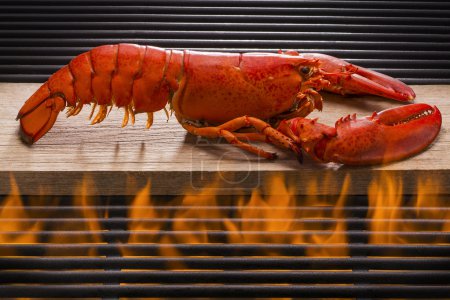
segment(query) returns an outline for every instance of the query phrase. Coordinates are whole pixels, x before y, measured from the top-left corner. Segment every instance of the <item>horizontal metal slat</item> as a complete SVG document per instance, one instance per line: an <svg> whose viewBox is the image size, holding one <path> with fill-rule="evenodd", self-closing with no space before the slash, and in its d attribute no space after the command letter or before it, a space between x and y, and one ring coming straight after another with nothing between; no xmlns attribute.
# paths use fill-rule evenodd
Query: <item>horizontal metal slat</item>
<svg viewBox="0 0 450 300"><path fill-rule="evenodd" d="M52 256L84 256L95 251L96 255L101 256L117 255L118 251L127 251L135 256L157 256L161 255L162 251L169 251L174 250L181 255L194 256L246 256L265 255L268 253L277 253L283 256L301 256L307 251L317 251L317 256L330 256L321 253L344 253L348 251L354 256L361 256L424 257L447 257L450 252L450 245L438 245L408 244L404 245L392 244L374 245L358 244L292 244L224 244L220 243L216 244L112 244L0 244L0 256L40 256L51 253Z"/></svg>
<svg viewBox="0 0 450 300"><path fill-rule="evenodd" d="M243 269L258 270L267 270L271 269L282 270L303 270L307 269L320 270L351 269L365 270L442 270L446 271L450 270L450 258L405 258L401 257L391 258L374 258L356 257L334 258L300 257L291 257L287 258L268 256L258 258L246 257L222 257L204 258L182 257L154 257L150 258L142 257L135 258L131 257L85 257L81 258L77 257L65 258L45 256L36 258L21 257L11 258L0 258L0 270L14 270L18 269L31 270L37 269L48 270L58 269L65 270L75 269L79 270L86 269L172 269L180 268L203 270L213 269L226 270L239 270Z"/></svg>
<svg viewBox="0 0 450 300"><path fill-rule="evenodd" d="M134 22L144 22L148 21L155 22L239 22L266 23L278 23L282 20L287 23L321 23L325 22L324 16L304 15L300 17L296 16L273 15L201 15L203 14L183 15L169 14L165 15L153 14L136 14L132 15L114 14L82 14L78 15L68 14L24 14L12 13L6 14L0 13L0 19L3 21L46 21L50 20L54 21L83 22L89 21L116 22L127 22L132 18ZM326 23L353 24L394 24L406 25L404 24L431 26L446 26L450 25L450 18L434 18L426 16L419 17L392 17L368 16L364 17L360 16L347 16L344 18L341 16L326 16Z"/></svg>
<svg viewBox="0 0 450 300"><path fill-rule="evenodd" d="M450 287L446 285L385 286L374 285L342 286L322 286L300 285L276 286L242 285L229 285L211 286L191 285L159 285L155 286L143 285L126 285L122 286L114 285L89 285L83 286L65 285L25 286L21 285L13 286L0 286L0 294L6 297L66 297L70 294L70 297L178 297L182 295L186 297L260 297L262 296L269 297L370 297L381 298L392 297L427 298L434 297L447 298L450 293Z"/></svg>
<svg viewBox="0 0 450 300"><path fill-rule="evenodd" d="M287 49L310 48L349 49L349 48L361 50L400 50L405 49L419 51L444 51L450 47L450 42L438 42L434 43L420 42L399 42L393 41L385 42L338 40L329 41L319 40L315 41L281 40L247 40L231 39L227 40L219 39L186 39L182 38L174 39L157 39L149 38L145 39L139 38L118 38L114 39L102 38L74 38L70 39L66 38L57 38L53 39L49 38L24 38L20 39L10 38L0 38L0 44L17 47L18 46L26 47L29 46L34 46L38 44L44 47L62 47L76 46L93 47L106 44L131 43L156 46L169 48L178 47L189 48L193 47L218 48L252 47L257 48Z"/></svg>
<svg viewBox="0 0 450 300"><path fill-rule="evenodd" d="M346 32L342 33L338 32L323 32L317 33L303 32L245 31L234 32L226 31L178 31L156 30L96 30L94 31L88 30L0 30L0 35L3 38L26 39L34 39L38 38L43 40L61 38L65 40L82 38L89 39L109 39L126 37L130 39L173 39L177 38L188 39L208 39L213 35L216 40L256 40L267 41L276 40L301 41L305 40L310 41L318 41L322 42L338 40L342 41L369 42L404 42L425 43L433 41L435 43L449 43L449 38L447 34L420 34L410 33L406 34L390 33L358 33Z"/></svg>
<svg viewBox="0 0 450 300"><path fill-rule="evenodd" d="M450 272L432 271L402 271L390 272L378 271L374 272L356 271L319 271L287 271L260 271L256 272L248 271L137 271L119 271L110 270L106 271L1 271L0 280L3 284L20 284L24 283L45 284L80 284L117 282L124 283L162 283L166 284L170 283L215 284L238 284L242 283L251 284L352 284L365 283L369 281L373 284L431 284L442 285L450 282Z"/></svg>
<svg viewBox="0 0 450 300"><path fill-rule="evenodd" d="M431 206L418 208L414 206L408 206L404 205L399 207L393 206L380 206L376 207L364 206L345 206L341 207L329 206L304 206L300 205L292 206L244 206L238 205L234 206L226 205L209 206L205 205L190 205L189 209L193 210L210 211L220 211L229 213L231 211L292 211L307 212L305 211L328 213L333 212L356 213L365 215L369 212L380 211L390 211L409 212L413 213L418 212L441 212L450 211L450 207L433 207ZM52 205L46 206L35 205L19 206L6 206L2 208L2 212L7 212L22 211L40 213L55 213L72 212L91 210L107 210L116 213L120 212L125 213L133 209L150 209L154 211L179 211L186 208L185 206L171 205L135 205L131 206L127 205L113 205L109 206L101 205L88 205L84 206L74 205L66 205L62 204L56 206ZM357 200L359 197L355 197ZM360 201L366 201L364 199Z"/></svg>
<svg viewBox="0 0 450 300"><path fill-rule="evenodd" d="M0 224L9 223L20 223L24 226L31 225L40 222L47 224L57 224L61 222L65 222L72 225L79 224L85 224L94 223L106 226L116 225L126 226L132 222L138 222L143 226L153 224L174 224L172 223L197 224L222 225L224 222L224 218L203 218L199 217L195 218L157 218L153 217L145 218L127 218L123 217L111 218L80 218L61 216L53 216L50 218L43 217L39 218L4 218L0 219ZM293 218L288 221L293 226L308 224L310 230L314 230L313 225L319 228L322 226L333 225L339 222L344 223L350 226L363 225L369 224L374 221L383 222L389 222L389 224L399 224L420 226L421 225L439 225L445 223L446 219L411 219L401 218L397 219L377 218L373 219L357 218L331 218L324 217L320 218ZM247 224L264 223L271 222L273 225L277 223L282 224L286 224L286 219L255 217L251 218L227 218L227 221L238 224Z"/></svg>
<svg viewBox="0 0 450 300"><path fill-rule="evenodd" d="M395 69L415 69L419 73L426 66L427 69L450 69L450 60L429 59L425 60L419 59L387 59L373 59L371 58L355 59L346 59L346 61L354 64L368 68L373 68L384 69L388 70Z"/></svg>
<svg viewBox="0 0 450 300"><path fill-rule="evenodd" d="M0 64L3 65L15 65L13 64L20 65L36 65L34 64L42 65L46 64L51 65L64 65L68 63L74 56L44 56L34 55L32 56L0 56Z"/></svg>
<svg viewBox="0 0 450 300"><path fill-rule="evenodd" d="M94 22L91 21L87 22L37 21L7 22L0 21L0 29L5 30L69 30L73 29L80 30L193 30L216 31L226 30L231 31L262 31L285 32L301 31L306 32L362 32L378 32L427 34L431 33L438 34L447 34L450 30L450 26L423 26L412 24L397 24L393 25L375 24L341 24L317 23L269 23L265 24L245 23L183 22L136 22L132 21L124 22L104 22L100 21Z"/></svg>
<svg viewBox="0 0 450 300"><path fill-rule="evenodd" d="M399 50L373 50L369 49L365 50L349 49L329 49L321 48L309 49L302 47L295 48L300 52L310 53L315 52L332 55L344 59L382 59L413 60L427 60L431 58L438 60L450 60L450 53L447 51L429 51ZM26 47L0 46L0 55L5 56L10 55L38 57L45 56L50 56L54 57L68 55L75 56L84 52L89 51L92 47L81 46L67 47L44 47L34 46ZM229 48L225 49L219 48L205 48L189 47L190 50L207 51L251 52L269 52L276 53L281 47L269 48L248 48L244 47L240 48ZM185 48L176 47L172 49L180 50Z"/></svg>
<svg viewBox="0 0 450 300"><path fill-rule="evenodd" d="M422 1L415 0L411 1L385 1L373 0L355 1L323 0L319 1L309 0L153 0L150 2L147 0L135 0L131 1L123 0L98 0L94 2L87 0L69 0L64 2L73 5L91 5L96 6L100 4L106 4L111 6L124 5L134 6L149 5L165 5L178 6L182 5L189 6L199 6L207 4L209 6L231 6L235 7L246 6L255 6L253 7L264 6L293 7L308 7L327 6L325 7L367 8L380 7L378 6L393 8L409 8L413 7L418 9L423 8L448 8L449 4L446 0ZM61 2L57 0L5 0L1 2L7 5L37 5L51 5L60 4Z"/></svg>
<svg viewBox="0 0 450 300"><path fill-rule="evenodd" d="M294 230L290 231L272 230L264 231L256 230L250 231L242 230L238 232L234 232L217 230L203 231L189 230L181 231L173 230L169 231L165 230L156 230L129 231L120 230L98 231L82 231L75 229L70 231L67 230L63 231L56 230L48 231L26 232L20 231L15 232L1 231L0 232L4 239L12 241L23 236L28 236L43 241L61 236L82 240L89 241L93 236L104 241L116 239L117 240L126 240L131 236L148 240L158 240L161 236L168 237L175 239L183 239L187 238L198 239L206 238L211 242L227 241L228 239L239 238L266 241L293 240L297 237L301 237L305 239L330 237L331 236L345 240L350 239L367 240L371 237L376 237L382 239L394 238L396 240L404 239L413 241L416 244L434 243L437 242L450 244L450 232L430 231L417 232L399 231L358 231L352 230L346 231L320 230Z"/></svg>
<svg viewBox="0 0 450 300"><path fill-rule="evenodd" d="M216 14L225 15L245 14L260 15L281 15L285 16L294 15L304 15L339 16L343 17L356 15L361 16L372 16L399 17L420 17L424 15L435 18L447 18L450 14L446 9L417 9L405 8L401 9L385 8L363 8L365 9L353 8L307 7L291 7L287 8L274 6L272 7L230 7L184 6L128 6L72 6L68 5L60 6L35 6L31 5L23 6L5 6L1 7L4 13L36 14L40 13L51 14L62 14L66 13L75 14L107 14L111 13L128 14L132 14L136 13L143 14L147 13L164 15L167 14L186 14L193 15L197 14L218 15Z"/></svg>
<svg viewBox="0 0 450 300"><path fill-rule="evenodd" d="M413 77L424 78L422 77L431 78L445 78L450 79L450 69L427 69L423 68L409 69L405 69L383 68L373 68L373 70L383 73L387 74L390 76L397 78L402 76L409 77Z"/></svg>

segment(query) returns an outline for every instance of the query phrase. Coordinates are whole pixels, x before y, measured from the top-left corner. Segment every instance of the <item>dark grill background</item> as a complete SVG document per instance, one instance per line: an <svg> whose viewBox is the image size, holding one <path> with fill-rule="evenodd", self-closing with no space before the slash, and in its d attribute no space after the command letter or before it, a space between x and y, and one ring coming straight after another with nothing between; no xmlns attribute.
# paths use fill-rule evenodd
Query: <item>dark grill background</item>
<svg viewBox="0 0 450 300"><path fill-rule="evenodd" d="M301 52L320 52L346 59L354 63L377 70L401 79L410 84L450 83L450 4L446 1L378 1L286 0L276 1L246 0L197 0L133 1L115 0L41 1L5 0L0 5L0 81L19 82L41 82L76 55L102 44L117 43L138 43L170 48L234 51L276 51L280 49L295 49Z"/></svg>
<svg viewBox="0 0 450 300"><path fill-rule="evenodd" d="M133 232L149 242L127 244L130 235L129 224L138 221L128 217L130 199L103 197L89 209L99 226L95 232L87 230L83 208L72 203L70 199L60 199L51 205L28 205L23 216L12 220L4 216L0 220L1 238L15 238L28 233L26 224L45 223L41 230L30 234L36 238L37 244L17 243L0 243L0 297L180 297L357 297L361 299L384 297L420 298L447 297L450 293L450 232L431 230L448 223L447 219L410 218L392 221L417 226L428 230L379 233L414 240L415 243L384 245L369 244L369 209L366 197L354 197L339 217L346 225L346 230L339 233L348 237L349 245L335 244L290 244L286 243L244 244L231 243L222 219L198 217L185 219L186 223L207 225L208 244L183 243L185 235L203 236L203 231L183 232L173 227L174 212L183 208L163 198L156 208L146 207L141 209L159 211L164 218L156 220L150 217L139 220L142 224L163 223L163 231L157 233ZM0 2L0 82L41 82L76 55L102 44L126 42L153 45L167 48L230 51L271 51L295 49L301 52L321 52L345 59L353 63L380 71L411 84L450 84L450 4L446 1L344 1L318 0L280 1L248 0L126 1L122 0L34 1L13 0ZM327 228L337 220L331 216L317 220L307 219L297 216L295 222L308 223L310 231L301 234L328 236ZM264 222L266 220L242 220L237 217L235 202L226 200L221 207L203 207L201 210L224 211L233 223ZM315 249L348 249L348 256L306 258L305 253ZM258 232L249 233L270 241L273 236L292 236L295 232ZM10 231L4 225L10 222L23 223L26 231ZM402 214L418 214L416 208L405 202L401 209ZM305 206L300 198L293 209L299 212L319 208ZM448 207L425 207L420 211L437 210L447 213ZM161 240L162 235L180 241L172 244ZM53 236L62 236L64 242L50 243ZM134 257L122 257L122 251L132 252ZM9 207L6 211L21 211L21 207ZM94 235L100 237L100 244L89 238ZM90 251L96 252L96 257L89 256ZM184 271L177 270L177 266L184 266Z"/></svg>

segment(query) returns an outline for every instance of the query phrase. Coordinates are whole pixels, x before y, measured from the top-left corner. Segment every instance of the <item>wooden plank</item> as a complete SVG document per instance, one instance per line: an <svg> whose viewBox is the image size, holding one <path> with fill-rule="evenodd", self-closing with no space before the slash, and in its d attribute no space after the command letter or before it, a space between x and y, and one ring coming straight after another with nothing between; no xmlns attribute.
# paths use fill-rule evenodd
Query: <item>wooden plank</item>
<svg viewBox="0 0 450 300"><path fill-rule="evenodd" d="M402 192L409 194L416 193L417 178L431 178L429 193L448 193L450 178L450 159L448 153L450 142L449 126L450 108L450 85L413 86L417 94L417 101L438 105L443 115L443 127L436 141L424 152L407 160L382 166L368 167L350 167L333 164L318 164L305 157L304 164L299 164L291 153L274 148L269 145L260 145L267 149L277 151L281 157L274 161L261 160L220 141L199 139L186 133L173 116L167 123L164 113L158 113L153 126L149 131L145 130L145 115L138 115L136 125L120 128L123 113L114 109L106 120L98 125L90 126L87 117L91 108L87 107L78 117L66 118L62 113L50 132L33 146L23 145L17 134L18 122L14 119L23 102L38 88L40 84L22 83L0 83L0 117L2 124L0 143L0 194L10 194L10 175L15 176L22 194L37 194L43 191L47 194L68 195L80 193L79 186L83 178L87 178L89 183L85 189L86 194L116 195L134 194L150 180L153 194L164 195L188 194L198 192L198 188L210 185L206 191L221 194L236 194L247 193L256 187L260 187L275 174L281 173L289 181L297 194L339 194L346 176L350 179L348 194L366 194L368 187L374 178L392 176L397 185L403 184ZM312 113L322 122L331 125L341 116L354 112L364 115L390 107L402 105L396 102L375 97L358 97L346 98L326 93L324 111Z"/></svg>

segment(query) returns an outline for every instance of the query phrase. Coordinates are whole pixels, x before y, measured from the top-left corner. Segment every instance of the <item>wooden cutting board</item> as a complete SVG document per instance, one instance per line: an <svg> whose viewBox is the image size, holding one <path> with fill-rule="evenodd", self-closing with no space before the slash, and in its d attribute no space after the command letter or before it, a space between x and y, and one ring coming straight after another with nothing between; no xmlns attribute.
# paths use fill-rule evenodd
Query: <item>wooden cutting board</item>
<svg viewBox="0 0 450 300"><path fill-rule="evenodd" d="M450 173L450 85L413 86L417 96L416 101L437 105L443 114L443 127L437 139L424 153L403 161L381 166L367 167L350 167L334 164L319 164L306 157L301 165L292 154L269 145L261 144L266 150L278 152L279 158L274 161L267 161L241 151L221 141L200 139L189 134L179 125L174 116L167 122L164 113L156 114L154 125L149 131L145 129L146 114L137 115L136 125L121 128L123 110L114 109L103 123L91 127L87 118L90 111L89 105L76 117L66 118L62 112L51 131L33 146L23 144L17 134L19 124L15 118L24 101L41 85L33 83L0 83L0 118L2 125L0 140L0 194L5 195L11 192L11 177L14 177L22 194L72 195L82 193L79 187L84 177L87 183L83 193L95 195L119 195L134 194L150 180L152 187L152 193L156 195L172 195L198 193L200 188L207 187L203 192L222 194L245 194L256 188L261 188L261 193L267 193L265 182L277 174L281 174L297 194L339 194L346 179L346 193L354 195L364 195L374 180L381 178L392 178L399 191L408 194L416 194L418 180L427 180L428 193L449 193ZM401 105L397 102L376 97L342 97L325 93L324 112L314 112L312 116L319 117L321 122L331 125L340 117L355 112L362 115Z"/></svg>

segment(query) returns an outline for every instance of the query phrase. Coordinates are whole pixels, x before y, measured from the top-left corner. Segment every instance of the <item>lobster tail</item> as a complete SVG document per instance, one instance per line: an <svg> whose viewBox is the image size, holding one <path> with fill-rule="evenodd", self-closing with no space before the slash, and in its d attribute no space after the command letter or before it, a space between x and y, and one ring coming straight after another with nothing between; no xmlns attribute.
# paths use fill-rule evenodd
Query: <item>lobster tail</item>
<svg viewBox="0 0 450 300"><path fill-rule="evenodd" d="M19 112L17 118L20 119L20 134L23 140L28 143L31 144L38 140L53 126L60 111L64 110L66 101L59 96L50 97L48 82L47 82L39 88L26 102Z"/></svg>
<svg viewBox="0 0 450 300"><path fill-rule="evenodd" d="M77 115L85 104L94 104L90 118L97 106L99 110L90 124L101 123L105 118L111 106L123 107L125 112L122 126L126 126L129 119L134 123L134 113L147 112L149 116L147 127L151 124L152 113L164 108L174 91L178 88L176 79L182 70L183 52L166 50L160 48L127 44L118 45L106 45L95 48L74 58L69 64L56 72L49 79L39 90L28 99L19 112L17 119L20 119L21 127L21 135L26 142L33 143L43 136L53 126L59 112L68 106L67 116Z"/></svg>
<svg viewBox="0 0 450 300"><path fill-rule="evenodd" d="M25 103L20 110L16 119L20 119L21 126L20 131L22 137L24 141L31 144L40 139L47 131L51 129L59 113L68 105L75 107L77 99L73 83L74 79L69 67L65 66L52 75Z"/></svg>

